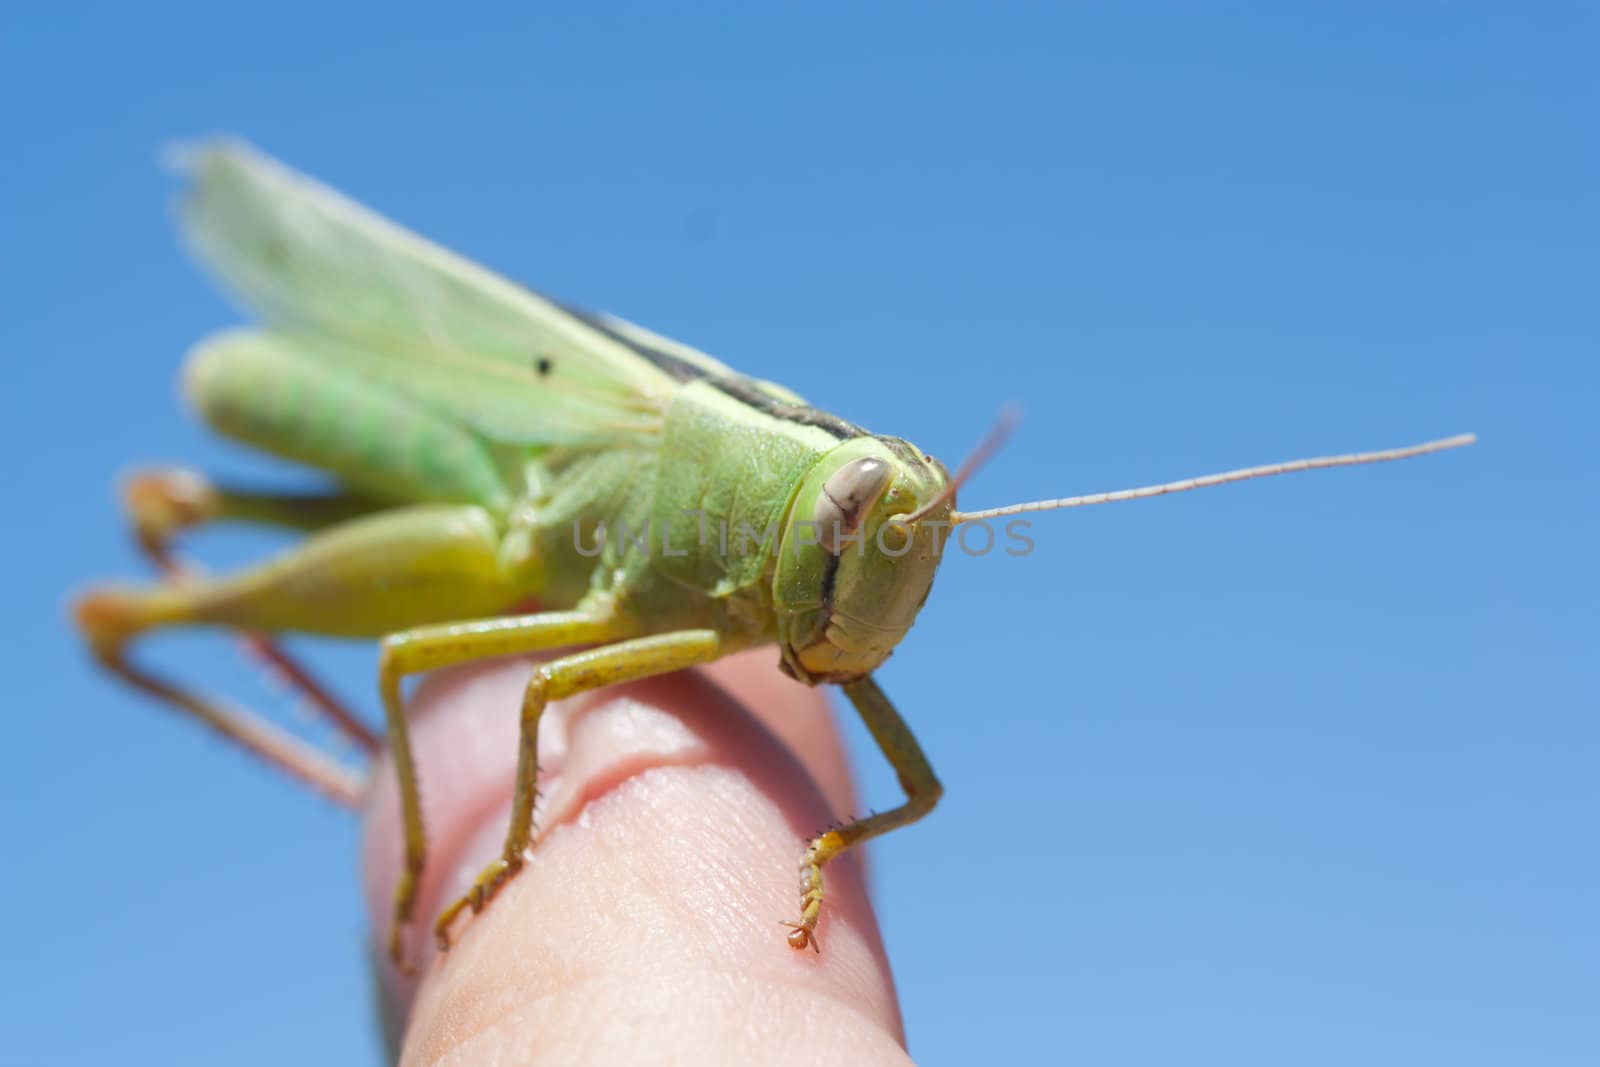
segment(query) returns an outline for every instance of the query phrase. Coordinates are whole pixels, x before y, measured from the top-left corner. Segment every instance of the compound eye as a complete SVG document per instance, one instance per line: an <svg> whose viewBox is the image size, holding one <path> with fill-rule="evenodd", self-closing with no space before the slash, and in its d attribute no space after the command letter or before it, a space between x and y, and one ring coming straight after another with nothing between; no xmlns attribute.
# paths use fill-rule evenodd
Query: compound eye
<svg viewBox="0 0 1600 1067"><path fill-rule="evenodd" d="M869 510L880 499L892 480L892 469L885 460L874 458L861 458L846 464L828 478L817 501L814 518L819 545L830 554L839 554L843 538L857 531Z"/></svg>

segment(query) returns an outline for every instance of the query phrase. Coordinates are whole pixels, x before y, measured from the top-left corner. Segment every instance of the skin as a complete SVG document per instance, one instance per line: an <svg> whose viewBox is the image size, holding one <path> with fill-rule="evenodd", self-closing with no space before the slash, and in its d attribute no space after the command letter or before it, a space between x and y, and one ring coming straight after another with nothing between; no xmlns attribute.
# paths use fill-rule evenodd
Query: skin
<svg viewBox="0 0 1600 1067"><path fill-rule="evenodd" d="M403 1064L504 1062L602 1065L627 1062L908 1064L892 977L854 853L829 866L829 908L821 926L824 954L785 951L780 921L792 912L796 856L805 839L856 807L843 748L822 694L780 676L767 647L704 668L617 687L555 705L542 726L537 846L527 867L482 914L458 922L452 952L440 957L423 937L421 978L406 979L376 952L388 1034ZM436 846L419 896L424 913L461 893L501 845L514 779L517 699L529 673L526 660L443 671L424 682L411 706L423 801ZM379 763L367 807L363 856L366 896L375 931L386 928L401 849L393 772Z"/></svg>

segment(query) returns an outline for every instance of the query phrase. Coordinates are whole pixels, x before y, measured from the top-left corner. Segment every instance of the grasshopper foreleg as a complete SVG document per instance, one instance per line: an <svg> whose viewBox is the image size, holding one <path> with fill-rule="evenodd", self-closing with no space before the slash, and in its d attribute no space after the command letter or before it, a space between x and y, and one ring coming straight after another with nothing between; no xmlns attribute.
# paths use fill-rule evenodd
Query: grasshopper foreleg
<svg viewBox="0 0 1600 1067"><path fill-rule="evenodd" d="M822 867L842 853L857 844L920 819L933 808L944 791L910 729L875 682L869 676L842 687L895 772L908 797L905 803L891 810L847 823L814 837L800 859L801 918L782 924L793 928L787 939L792 948L821 950L815 933L824 897Z"/></svg>

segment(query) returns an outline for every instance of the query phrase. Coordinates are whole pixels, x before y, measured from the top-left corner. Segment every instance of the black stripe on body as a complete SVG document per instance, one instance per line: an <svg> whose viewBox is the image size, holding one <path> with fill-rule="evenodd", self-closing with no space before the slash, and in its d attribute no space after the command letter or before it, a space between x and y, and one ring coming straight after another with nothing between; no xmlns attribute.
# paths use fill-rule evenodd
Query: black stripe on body
<svg viewBox="0 0 1600 1067"><path fill-rule="evenodd" d="M822 579L821 597L822 601L821 608L824 616L830 618L833 612L833 604L838 574L841 558L841 554L827 553L824 562L824 569Z"/></svg>
<svg viewBox="0 0 1600 1067"><path fill-rule="evenodd" d="M766 415L783 421L818 428L842 441L869 435L867 431L843 419L810 406L787 403L762 391L752 379L741 375L714 373L670 353L638 341L614 329L602 318L582 309L544 297L590 328L629 349L679 382L704 381L725 394Z"/></svg>

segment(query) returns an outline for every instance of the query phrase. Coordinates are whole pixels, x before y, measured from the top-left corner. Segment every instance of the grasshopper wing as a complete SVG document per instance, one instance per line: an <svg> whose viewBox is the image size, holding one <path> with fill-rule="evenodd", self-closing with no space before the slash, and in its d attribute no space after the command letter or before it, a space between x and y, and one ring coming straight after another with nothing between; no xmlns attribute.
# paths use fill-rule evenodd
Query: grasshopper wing
<svg viewBox="0 0 1600 1067"><path fill-rule="evenodd" d="M403 392L497 441L511 444L591 446L652 443L660 431L661 413L682 379L598 324L406 230L240 142L218 142L182 151L179 162L194 180L180 207L185 233L196 253L275 332L298 338L311 349L392 390Z"/></svg>

